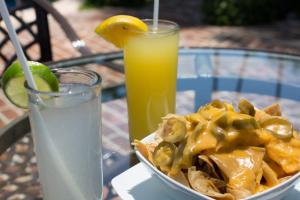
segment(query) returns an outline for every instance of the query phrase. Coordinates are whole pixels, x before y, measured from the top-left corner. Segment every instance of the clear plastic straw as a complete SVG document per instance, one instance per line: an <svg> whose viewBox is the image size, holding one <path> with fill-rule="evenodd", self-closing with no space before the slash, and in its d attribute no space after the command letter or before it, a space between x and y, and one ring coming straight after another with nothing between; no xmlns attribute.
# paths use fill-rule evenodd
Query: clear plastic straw
<svg viewBox="0 0 300 200"><path fill-rule="evenodd" d="M28 85L32 88L37 89L36 85L33 78L32 74L27 63L27 60L22 49L16 33L10 20L8 10L4 1L5 0L0 0L0 9L1 15L6 25L8 32L10 38L15 48L17 55L18 58L21 63ZM62 169L61 170L62 176L65 177L65 180L68 185L68 187L70 187L72 192L80 199L85 199L83 194L81 192L75 181L72 176L67 169L56 148L52 141L48 138L46 142L48 144L53 156L57 163L58 168ZM38 118L42 119L41 117Z"/></svg>
<svg viewBox="0 0 300 200"><path fill-rule="evenodd" d="M40 138L39 142L45 146L43 147L49 151L47 152L51 152L48 156L54 161L55 169L59 174L62 178L66 188L68 188L71 192L70 196L72 196L78 199L82 200L87 199L79 186L78 185L78 181L76 181L68 169L62 157L61 158L61 153L58 151L56 146L52 139L51 140L50 135L47 131L45 135L44 133L44 137L40 137ZM45 124L47 124L46 123L37 106L38 105L30 105L32 106L31 110L36 114L38 119L40 119L39 124L42 128L44 130L48 130Z"/></svg>
<svg viewBox="0 0 300 200"><path fill-rule="evenodd" d="M156 30L158 29L158 25L159 11L159 0L154 0L154 4L153 19L153 29Z"/></svg>
<svg viewBox="0 0 300 200"><path fill-rule="evenodd" d="M37 89L36 85L33 78L32 74L27 63L27 60L25 56L19 41L17 37L17 35L10 20L8 10L7 8L4 0L0 0L0 9L1 15L6 25L8 32L10 38L16 51L17 56L22 66L28 85L32 88Z"/></svg>

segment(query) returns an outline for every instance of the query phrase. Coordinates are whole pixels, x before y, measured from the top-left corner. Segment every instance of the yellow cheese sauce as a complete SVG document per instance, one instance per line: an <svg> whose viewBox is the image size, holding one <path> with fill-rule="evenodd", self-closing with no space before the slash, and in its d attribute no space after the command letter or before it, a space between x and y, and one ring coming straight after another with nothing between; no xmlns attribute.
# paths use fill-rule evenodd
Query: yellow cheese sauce
<svg viewBox="0 0 300 200"><path fill-rule="evenodd" d="M248 101L242 98L238 105L238 109L235 109L232 104L216 100L200 108L197 112L182 116L172 114L164 117L159 129L156 132L156 141L151 144L143 144L137 141L134 143L137 149L148 150L144 155L160 170L167 175L199 192L216 199L241 199L263 191L287 179L300 170L300 140L297 132L288 120L281 116L280 106L276 104L264 109L257 109Z"/></svg>

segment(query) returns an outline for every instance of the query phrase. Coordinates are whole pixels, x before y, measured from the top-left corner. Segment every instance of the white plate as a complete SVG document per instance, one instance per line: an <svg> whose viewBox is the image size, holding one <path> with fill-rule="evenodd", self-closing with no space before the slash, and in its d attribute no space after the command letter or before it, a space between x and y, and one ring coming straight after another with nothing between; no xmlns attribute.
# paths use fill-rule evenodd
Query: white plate
<svg viewBox="0 0 300 200"><path fill-rule="evenodd" d="M139 163L121 174L117 176L113 179L111 183L115 190L118 194L123 200L180 200L195 200L195 198L188 198L180 192L178 192L167 185L162 183L162 181L157 178L157 176L152 173L141 163ZM299 199L300 195L300 182L291 190L290 190L288 195L283 200L295 200Z"/></svg>
<svg viewBox="0 0 300 200"><path fill-rule="evenodd" d="M162 183L167 185L178 193L182 193L186 195L186 199L187 197L191 198L195 198L199 200L209 200L213 199L211 198L193 190L177 182L166 175L160 171L155 167L137 151L136 150L136 154L138 158L145 166L149 171L149 172L154 174L160 179ZM297 182L300 176L300 172L299 172L286 181L273 187L270 189L260 193L247 197L245 200L268 200L281 199L284 197L293 189ZM141 141L144 143L150 143L155 140L154 139L155 136L154 133L146 137ZM300 199L299 197L296 199Z"/></svg>
<svg viewBox="0 0 300 200"><path fill-rule="evenodd" d="M181 194L177 194L172 191L169 186L164 184L153 174L148 171L142 163L139 163L121 174L112 179L111 183L115 190L118 194L123 200L155 200L153 199L160 200L180 200L184 199L189 200L191 199L186 199L186 196Z"/></svg>

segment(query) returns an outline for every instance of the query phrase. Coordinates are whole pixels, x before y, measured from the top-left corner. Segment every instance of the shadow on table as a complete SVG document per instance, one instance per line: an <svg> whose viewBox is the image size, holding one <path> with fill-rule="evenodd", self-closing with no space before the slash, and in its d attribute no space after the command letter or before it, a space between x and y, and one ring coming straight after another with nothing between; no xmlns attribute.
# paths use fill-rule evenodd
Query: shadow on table
<svg viewBox="0 0 300 200"><path fill-rule="evenodd" d="M289 192L288 196L287 196L281 199L284 200L299 199L299 195L300 195L299 189L298 189L294 187L295 188L290 189ZM298 185L300 182L300 181L298 181Z"/></svg>
<svg viewBox="0 0 300 200"><path fill-rule="evenodd" d="M108 184L114 177L120 174L131 167L135 165L139 162L134 152L129 152L128 155L121 155L120 153L109 150L107 148L103 148L103 176L104 185Z"/></svg>

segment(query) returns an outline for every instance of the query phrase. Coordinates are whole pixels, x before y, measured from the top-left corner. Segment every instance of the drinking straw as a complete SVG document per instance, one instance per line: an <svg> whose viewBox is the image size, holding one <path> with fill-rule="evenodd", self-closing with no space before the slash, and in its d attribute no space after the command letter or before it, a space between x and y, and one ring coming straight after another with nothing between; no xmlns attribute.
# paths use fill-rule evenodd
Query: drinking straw
<svg viewBox="0 0 300 200"><path fill-rule="evenodd" d="M4 0L0 0L0 12L3 19L6 25L8 32L10 38L16 51L17 56L19 61L20 61L22 67L25 75L25 77L29 86L34 89L37 89L37 87L34 80L31 72L27 63L27 60L25 56L19 41L17 37L17 35L10 20L8 10Z"/></svg>
<svg viewBox="0 0 300 200"><path fill-rule="evenodd" d="M157 30L158 26L159 9L159 0L154 0L154 4L153 19L153 29L156 30Z"/></svg>
<svg viewBox="0 0 300 200"><path fill-rule="evenodd" d="M20 43L18 39L15 31L10 20L8 10L4 1L5 0L0 0L0 12L3 19L6 25L8 32L10 38L13 44L17 54L17 56L22 66L25 76L26 79L29 86L34 89L37 89L36 85L31 72L27 63L27 60L21 47ZM57 170L61 173L61 177L65 178L66 185L71 188L71 190L75 196L76 195L79 199L85 199L84 194L81 193L80 188L81 187L78 187L77 183L67 169L63 161L59 155L59 153L54 144L50 138L48 138L48 134L45 134L47 139L46 138L45 144L47 144L51 147L49 151L51 151L53 156L57 163L58 169L61 169L61 171ZM39 115L41 114L37 112L39 120L40 119L44 119ZM48 128L44 127L44 131Z"/></svg>
<svg viewBox="0 0 300 200"><path fill-rule="evenodd" d="M50 160L52 159L55 169L55 170L63 180L64 187L68 188L70 192L71 190L70 196L76 197L77 198L81 200L88 199L82 191L78 184L78 180L75 180L65 163L61 157L61 153L60 153L52 139L51 140L50 135L48 132L43 136L45 137L41 136L39 139L40 145L42 145L45 150L43 151L48 152L52 152L48 154ZM36 114L38 119L40 119L39 124L42 128L44 130L48 130L45 120L41 115L41 113L37 111L36 107L34 113Z"/></svg>

